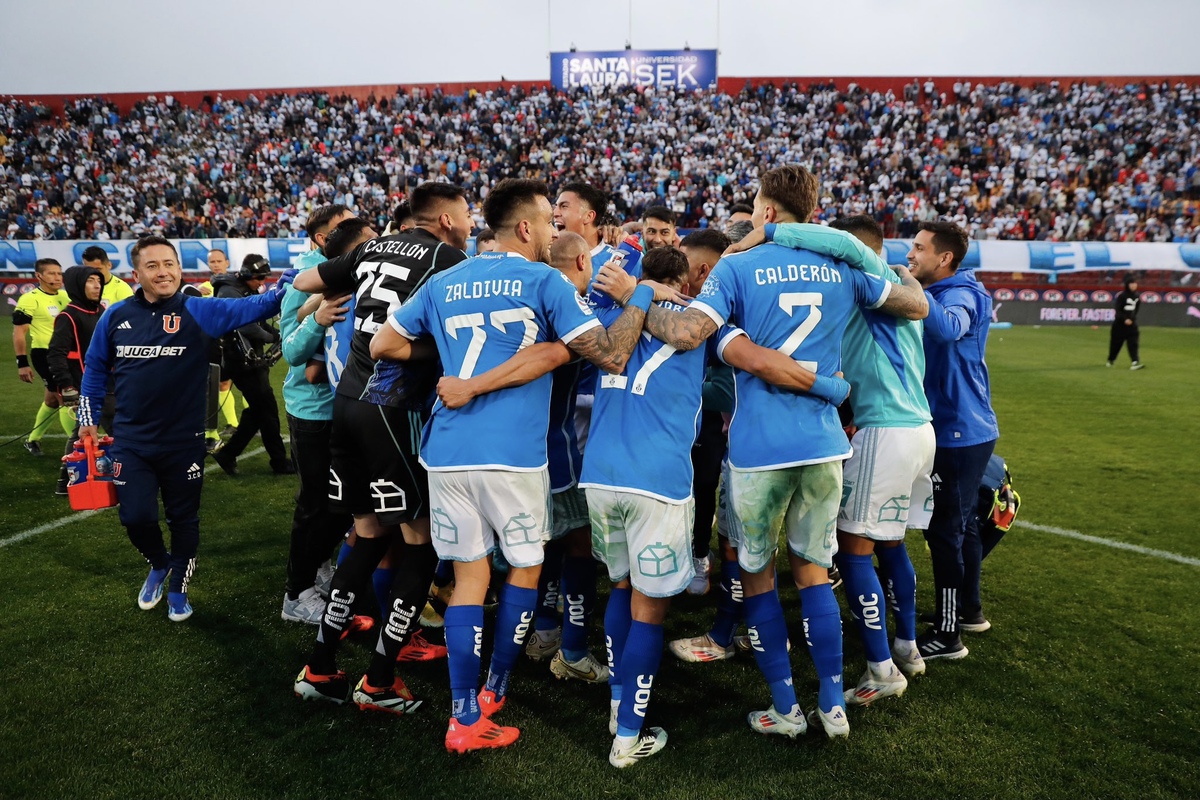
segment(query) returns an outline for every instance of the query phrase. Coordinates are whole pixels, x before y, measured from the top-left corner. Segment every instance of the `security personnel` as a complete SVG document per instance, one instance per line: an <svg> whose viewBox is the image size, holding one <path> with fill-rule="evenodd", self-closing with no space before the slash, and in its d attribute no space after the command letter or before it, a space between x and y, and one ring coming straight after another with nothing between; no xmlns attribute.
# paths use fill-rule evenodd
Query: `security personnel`
<svg viewBox="0 0 1200 800"><path fill-rule="evenodd" d="M203 479L205 395L211 341L240 326L278 314L283 291L296 273L285 272L274 291L242 299L206 300L181 294L182 272L177 251L167 238L148 236L136 241L129 254L141 286L132 299L114 305L100 317L86 356L79 407L80 435L94 437L110 374L114 382L117 405L115 426L120 435L111 450L121 520L133 544L152 566L139 592L138 607L148 610L160 602L168 578L169 620L184 621L193 613L186 592L194 568L199 536L199 504ZM158 497L160 490L171 536L171 552L166 550L158 522Z"/></svg>
<svg viewBox="0 0 1200 800"><path fill-rule="evenodd" d="M269 456L271 469L276 474L295 474L295 469L287 455L281 436L278 405L270 383L271 361L262 350L281 341L279 331L265 322L253 322L227 334L223 341L224 358L234 385L239 389L247 405L237 430L224 446L211 455L229 476L237 476L236 457L242 453L256 432L261 432L263 444ZM270 276L271 268L266 259L256 253L245 257L237 274L227 274L213 279L214 296L218 298L235 298L256 295Z"/></svg>

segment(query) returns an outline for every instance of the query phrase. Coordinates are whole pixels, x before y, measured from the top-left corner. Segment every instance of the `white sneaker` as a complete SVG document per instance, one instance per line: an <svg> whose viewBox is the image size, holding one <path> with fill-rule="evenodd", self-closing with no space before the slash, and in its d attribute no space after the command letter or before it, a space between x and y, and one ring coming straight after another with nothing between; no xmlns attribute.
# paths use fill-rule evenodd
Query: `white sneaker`
<svg viewBox="0 0 1200 800"><path fill-rule="evenodd" d="M609 756L609 761L614 767L621 768L629 766L662 750L668 739L667 733L661 727L648 727L630 746L622 747L618 741L614 740Z"/></svg>
<svg viewBox="0 0 1200 800"><path fill-rule="evenodd" d="M525 648L526 655L536 661L540 661L557 653L561 646L561 627L545 631L536 631L530 636Z"/></svg>
<svg viewBox="0 0 1200 800"><path fill-rule="evenodd" d="M1130 370L1134 371L1139 370L1144 368L1144 365L1139 361L1133 361Z"/></svg>
<svg viewBox="0 0 1200 800"><path fill-rule="evenodd" d="M722 647L713 640L709 633L702 636L673 640L668 643L669 650L678 658L687 662L709 662L730 659L736 654L737 648L732 644L728 647Z"/></svg>
<svg viewBox="0 0 1200 800"><path fill-rule="evenodd" d="M886 669L886 673L882 675L874 675L869 667L861 677L855 689L845 690L844 697L848 706L866 706L880 699L893 696L901 696L907 688L908 683L904 675L893 662Z"/></svg>
<svg viewBox="0 0 1200 800"><path fill-rule="evenodd" d="M894 664L909 678L924 674L926 669L924 660L915 644L911 644L906 648L893 647L892 654Z"/></svg>
<svg viewBox="0 0 1200 800"><path fill-rule="evenodd" d="M573 662L568 662L560 649L555 655L550 664L550 670L558 679L575 679L590 683L607 683L609 679L609 669L606 665L599 663L589 652L580 659Z"/></svg>
<svg viewBox="0 0 1200 800"><path fill-rule="evenodd" d="M326 606L326 600L319 595L315 587L310 587L299 594L296 600L291 600L285 595L281 614L281 618L285 621L291 621L304 623L312 625L320 625Z"/></svg>
<svg viewBox="0 0 1200 800"><path fill-rule="evenodd" d="M708 556L698 558L693 558L694 576L686 589L687 594L700 596L708 593L710 586L709 575L710 561Z"/></svg>
<svg viewBox="0 0 1200 800"><path fill-rule="evenodd" d="M618 729L618 721L617 719L620 701L610 700L609 734L615 737Z"/></svg>
<svg viewBox="0 0 1200 800"><path fill-rule="evenodd" d="M784 735L792 739L807 732L808 724L802 711L798 713L798 718L790 715L781 715L772 705L768 710L752 712L748 715L748 722L754 731L765 734Z"/></svg>
<svg viewBox="0 0 1200 800"><path fill-rule="evenodd" d="M828 738L848 737L850 733L850 728L847 716L843 707L835 706L828 713L821 711L818 707L808 714L809 721L814 727L819 726L823 728Z"/></svg>
<svg viewBox="0 0 1200 800"><path fill-rule="evenodd" d="M331 589L331 584L334 572L334 567L330 561L326 560L319 568L316 577L314 587L319 595L325 598L329 597Z"/></svg>

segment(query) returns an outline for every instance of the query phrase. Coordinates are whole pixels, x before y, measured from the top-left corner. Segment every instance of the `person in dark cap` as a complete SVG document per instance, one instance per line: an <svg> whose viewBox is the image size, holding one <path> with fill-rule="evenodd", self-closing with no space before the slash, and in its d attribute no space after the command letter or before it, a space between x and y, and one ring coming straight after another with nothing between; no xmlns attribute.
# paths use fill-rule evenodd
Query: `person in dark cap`
<svg viewBox="0 0 1200 800"><path fill-rule="evenodd" d="M236 460L256 433L261 433L263 444L269 456L271 469L276 474L294 474L295 470L282 442L277 401L269 380L272 361L264 351L280 342L280 334L276 328L265 322L256 322L238 328L223 338L224 358L234 385L239 389L247 403L237 430L225 445L212 454L213 459L230 476L238 475ZM271 274L270 264L260 254L250 254L245 257L238 272L219 276L213 279L214 296L234 298L258 294Z"/></svg>
<svg viewBox="0 0 1200 800"><path fill-rule="evenodd" d="M1115 308L1116 314L1111 329L1109 353L1106 366L1112 367L1123 346L1127 346L1132 363L1130 370L1141 370L1144 366L1139 359L1139 342L1140 334L1137 322L1137 314L1141 304L1137 275L1127 274L1124 279L1124 290L1115 297Z"/></svg>

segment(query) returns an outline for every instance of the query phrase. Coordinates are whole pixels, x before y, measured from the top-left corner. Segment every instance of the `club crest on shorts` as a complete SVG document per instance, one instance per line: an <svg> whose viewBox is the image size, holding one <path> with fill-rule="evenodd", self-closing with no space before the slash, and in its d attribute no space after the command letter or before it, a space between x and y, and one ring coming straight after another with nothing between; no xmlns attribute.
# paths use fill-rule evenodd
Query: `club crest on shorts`
<svg viewBox="0 0 1200 800"><path fill-rule="evenodd" d="M163 324L163 329L166 333L173 334L177 332L180 328L181 316L174 314L170 314L168 315L164 315L162 320Z"/></svg>

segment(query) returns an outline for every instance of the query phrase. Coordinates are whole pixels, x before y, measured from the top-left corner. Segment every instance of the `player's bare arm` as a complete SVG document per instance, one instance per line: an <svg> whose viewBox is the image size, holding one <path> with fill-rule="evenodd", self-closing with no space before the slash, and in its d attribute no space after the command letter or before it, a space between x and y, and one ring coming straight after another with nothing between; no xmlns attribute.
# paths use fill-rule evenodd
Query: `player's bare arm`
<svg viewBox="0 0 1200 800"><path fill-rule="evenodd" d="M571 350L560 341L538 343L523 349L504 362L481 374L464 379L453 376L445 376L438 381L437 390L440 399L447 408L458 409L480 395L525 384L537 379L570 361L573 356Z"/></svg>
<svg viewBox="0 0 1200 800"><path fill-rule="evenodd" d="M437 357L437 351L436 346L432 340L428 339L411 340L401 335L390 325L384 325L372 338L370 349L371 358L376 360L385 359L400 361L431 359Z"/></svg>
<svg viewBox="0 0 1200 800"><path fill-rule="evenodd" d="M903 266L893 266L892 268L902 281L901 285L892 284L888 298L879 309L895 316L913 320L925 319L929 313L929 305L924 290L908 269Z"/></svg>

